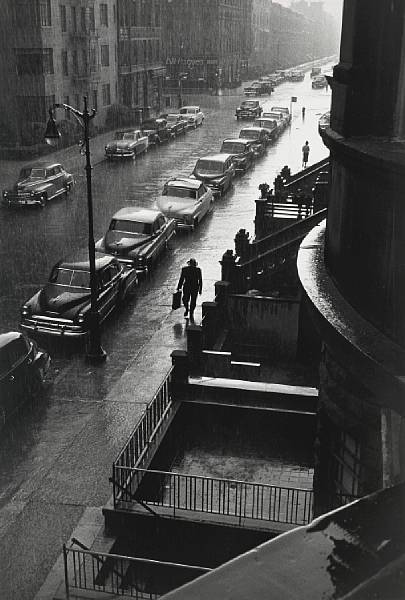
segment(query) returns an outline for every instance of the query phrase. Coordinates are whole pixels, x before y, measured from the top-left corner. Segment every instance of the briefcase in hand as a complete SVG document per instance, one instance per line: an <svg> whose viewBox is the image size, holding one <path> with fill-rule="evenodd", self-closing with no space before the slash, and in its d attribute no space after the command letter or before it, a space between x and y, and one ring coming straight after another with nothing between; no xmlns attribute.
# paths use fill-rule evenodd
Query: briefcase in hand
<svg viewBox="0 0 405 600"><path fill-rule="evenodd" d="M173 293L172 302L172 310L176 310L180 308L181 304L181 291L176 291Z"/></svg>

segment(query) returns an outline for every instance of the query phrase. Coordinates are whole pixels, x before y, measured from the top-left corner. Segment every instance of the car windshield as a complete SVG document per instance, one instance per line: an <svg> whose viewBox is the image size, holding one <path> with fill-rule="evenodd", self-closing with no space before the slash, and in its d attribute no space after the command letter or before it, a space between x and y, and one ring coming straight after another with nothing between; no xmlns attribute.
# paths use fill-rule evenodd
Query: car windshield
<svg viewBox="0 0 405 600"><path fill-rule="evenodd" d="M174 121L174 122L178 121L178 115L170 115L170 113L167 117L167 121Z"/></svg>
<svg viewBox="0 0 405 600"><path fill-rule="evenodd" d="M226 153L232 154L236 154L243 153L245 150L245 145L244 143L232 142L223 142L221 149L221 152Z"/></svg>
<svg viewBox="0 0 405 600"><path fill-rule="evenodd" d="M124 139L125 132L116 132L114 138L116 140L120 140Z"/></svg>
<svg viewBox="0 0 405 600"><path fill-rule="evenodd" d="M111 222L109 229L112 230L119 231L127 233L139 234L150 235L152 232L152 227L151 223L132 221L127 220L113 219Z"/></svg>
<svg viewBox="0 0 405 600"><path fill-rule="evenodd" d="M185 199L197 199L197 191L196 189L173 185L169 185L164 187L164 195L172 197L180 198Z"/></svg>
<svg viewBox="0 0 405 600"><path fill-rule="evenodd" d="M242 129L240 132L240 133L239 137L243 138L254 139L259 139L260 135L260 132L255 130L249 129Z"/></svg>
<svg viewBox="0 0 405 600"><path fill-rule="evenodd" d="M20 174L20 178L24 179L30 177L36 179L40 179L45 178L46 174L46 169L42 168L25 168L21 170Z"/></svg>
<svg viewBox="0 0 405 600"><path fill-rule="evenodd" d="M241 107L252 108L257 106L256 102L254 101L244 101L241 103ZM249 89L248 87L247 89Z"/></svg>
<svg viewBox="0 0 405 600"><path fill-rule="evenodd" d="M133 133L126 133L124 134L122 139L125 140L135 140L135 134Z"/></svg>
<svg viewBox="0 0 405 600"><path fill-rule="evenodd" d="M90 272L83 270L79 270L60 268L56 268L52 273L50 279L50 283L58 285L71 287L83 289L90 289Z"/></svg>
<svg viewBox="0 0 405 600"><path fill-rule="evenodd" d="M180 114L196 114L197 110L194 108L189 107L187 108L183 108L179 110Z"/></svg>
<svg viewBox="0 0 405 600"><path fill-rule="evenodd" d="M260 120L257 122L258 126L268 129L273 129L275 126L276 128L276 123L274 121L270 120Z"/></svg>
<svg viewBox="0 0 405 600"><path fill-rule="evenodd" d="M196 170L200 173L214 173L223 174L223 163L214 160L206 159L201 159L197 161Z"/></svg>

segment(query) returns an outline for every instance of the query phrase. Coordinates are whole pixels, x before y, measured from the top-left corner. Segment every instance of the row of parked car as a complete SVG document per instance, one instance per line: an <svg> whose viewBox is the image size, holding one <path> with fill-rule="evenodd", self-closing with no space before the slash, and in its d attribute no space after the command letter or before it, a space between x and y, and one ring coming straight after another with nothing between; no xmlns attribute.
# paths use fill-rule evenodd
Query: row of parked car
<svg viewBox="0 0 405 600"><path fill-rule="evenodd" d="M205 117L199 106L184 106L176 113L162 115L158 118L144 121L139 128L126 129L116 132L113 140L105 146L105 155L108 160L135 159L150 148L171 140L203 124ZM17 181L12 188L3 191L3 205L9 208L18 208L30 206L37 206L43 209L49 201L61 196L68 196L75 183L74 176L70 173L59 163L51 161L40 161L23 167L20 172Z"/></svg>
<svg viewBox="0 0 405 600"><path fill-rule="evenodd" d="M295 82L304 80L305 76L305 71L294 69L296 70L278 70L273 73L267 75L261 76L258 80L254 81L248 86L244 88L244 95L248 97L267 95L271 94L274 90L275 87L286 81L293 81Z"/></svg>

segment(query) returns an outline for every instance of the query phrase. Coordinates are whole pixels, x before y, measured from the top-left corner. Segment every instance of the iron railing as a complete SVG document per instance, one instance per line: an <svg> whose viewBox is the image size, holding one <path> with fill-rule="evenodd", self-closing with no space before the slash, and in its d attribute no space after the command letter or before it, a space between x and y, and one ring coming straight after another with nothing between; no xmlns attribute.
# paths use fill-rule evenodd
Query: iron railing
<svg viewBox="0 0 405 600"><path fill-rule="evenodd" d="M137 424L113 465L113 478L112 476L114 505L115 507L122 490L126 488L127 482L120 467L131 468L143 465L143 461L151 445L155 443L156 439L156 435L169 415L172 404L172 396L171 392L172 374L173 368L170 368L162 383Z"/></svg>
<svg viewBox="0 0 405 600"><path fill-rule="evenodd" d="M159 506L172 509L172 515L176 517L176 510L193 511L233 517L237 519L238 525L243 526L243 519L251 519L297 525L304 525L310 522L313 516L313 491L307 489L282 487L257 483L161 471L140 469L127 469L120 466L120 479L131 481L131 485L121 496L122 501L130 503L138 502L147 506Z"/></svg>
<svg viewBox="0 0 405 600"><path fill-rule="evenodd" d="M64 545L63 550L65 577L65 588L66 598L69 600L71 590L76 589L127 596L140 600L153 600L211 570L208 568L197 566L110 554L74 548Z"/></svg>

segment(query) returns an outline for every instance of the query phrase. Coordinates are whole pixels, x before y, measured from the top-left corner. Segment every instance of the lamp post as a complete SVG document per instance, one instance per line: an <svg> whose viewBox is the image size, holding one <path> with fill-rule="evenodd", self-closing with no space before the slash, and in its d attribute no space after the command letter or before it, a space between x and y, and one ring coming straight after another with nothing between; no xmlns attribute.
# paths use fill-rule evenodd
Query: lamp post
<svg viewBox="0 0 405 600"><path fill-rule="evenodd" d="M59 141L61 134L57 127L53 112L57 108L62 108L75 115L82 127L84 132L84 145L86 161L85 172L86 170L87 194L88 222L88 249L90 272L90 280L91 304L88 321L89 329L89 336L86 354L86 359L90 362L98 363L104 361L107 355L101 345L100 326L100 322L98 308L98 285L95 266L95 249L93 223L93 211L92 192L90 150L89 139L89 125L91 120L95 117L96 113L95 109L88 111L87 97L84 95L84 109L82 112L66 104L54 104L49 110L49 118L44 137L46 142L51 145L55 145Z"/></svg>

